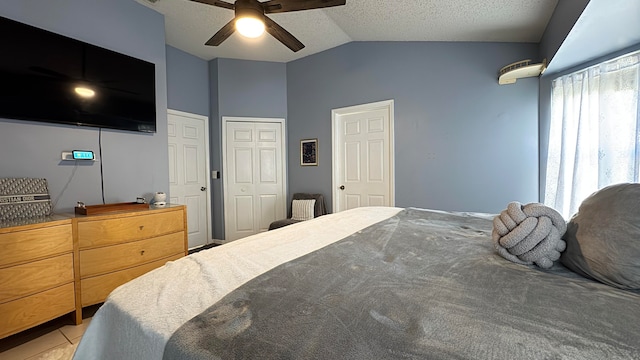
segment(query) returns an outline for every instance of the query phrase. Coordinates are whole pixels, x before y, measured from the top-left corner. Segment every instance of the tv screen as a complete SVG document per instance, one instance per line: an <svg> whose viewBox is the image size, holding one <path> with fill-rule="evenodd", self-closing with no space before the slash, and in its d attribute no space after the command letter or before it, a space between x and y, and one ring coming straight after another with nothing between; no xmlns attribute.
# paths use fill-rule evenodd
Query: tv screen
<svg viewBox="0 0 640 360"><path fill-rule="evenodd" d="M0 17L0 34L2 34L0 62L0 118L7 118L146 132L156 132L155 71L154 64L5 18Z"/></svg>

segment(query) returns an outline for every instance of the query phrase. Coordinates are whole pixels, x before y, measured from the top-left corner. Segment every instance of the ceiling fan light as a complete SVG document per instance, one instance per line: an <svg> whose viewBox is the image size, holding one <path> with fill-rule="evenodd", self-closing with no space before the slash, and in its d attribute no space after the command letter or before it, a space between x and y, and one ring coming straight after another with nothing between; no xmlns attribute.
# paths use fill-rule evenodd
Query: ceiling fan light
<svg viewBox="0 0 640 360"><path fill-rule="evenodd" d="M258 37L263 34L265 30L265 26L264 22L254 17L243 17L237 19L235 25L238 32L242 35L249 38L254 38Z"/></svg>
<svg viewBox="0 0 640 360"><path fill-rule="evenodd" d="M78 95L83 98L91 98L95 95L95 91L85 86L78 86L74 88L74 92Z"/></svg>

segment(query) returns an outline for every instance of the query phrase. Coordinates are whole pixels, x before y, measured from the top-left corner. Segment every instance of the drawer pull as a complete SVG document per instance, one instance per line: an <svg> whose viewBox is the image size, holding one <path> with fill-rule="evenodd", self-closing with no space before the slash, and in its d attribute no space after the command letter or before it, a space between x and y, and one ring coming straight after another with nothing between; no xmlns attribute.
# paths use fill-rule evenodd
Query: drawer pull
<svg viewBox="0 0 640 360"><path fill-rule="evenodd" d="M142 231L144 227L143 225L141 226L139 226L139 230L141 230Z"/></svg>
<svg viewBox="0 0 640 360"><path fill-rule="evenodd" d="M145 251L143 250L140 252L142 256L143 254L144 256Z"/></svg>

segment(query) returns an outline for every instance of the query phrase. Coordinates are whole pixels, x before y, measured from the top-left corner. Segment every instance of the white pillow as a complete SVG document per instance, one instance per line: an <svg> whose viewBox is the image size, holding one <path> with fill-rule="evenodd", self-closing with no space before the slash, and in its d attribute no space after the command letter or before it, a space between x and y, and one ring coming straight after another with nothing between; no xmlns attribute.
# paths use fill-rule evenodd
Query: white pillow
<svg viewBox="0 0 640 360"><path fill-rule="evenodd" d="M309 220L314 218L315 199L309 200L292 200L292 219L300 221Z"/></svg>

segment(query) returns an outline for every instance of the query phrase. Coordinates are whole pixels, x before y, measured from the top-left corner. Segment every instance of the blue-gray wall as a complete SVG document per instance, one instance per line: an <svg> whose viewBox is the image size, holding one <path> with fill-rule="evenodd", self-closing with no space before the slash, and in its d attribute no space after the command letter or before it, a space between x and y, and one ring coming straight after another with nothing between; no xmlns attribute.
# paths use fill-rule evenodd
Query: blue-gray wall
<svg viewBox="0 0 640 360"><path fill-rule="evenodd" d="M591 0L559 0L550 20L549 21L540 42L540 62L546 57L548 65L552 61L562 44L589 2Z"/></svg>
<svg viewBox="0 0 640 360"><path fill-rule="evenodd" d="M287 118L287 95L286 64L282 63L224 59L216 59L210 62L211 84L211 169L220 171L221 177L213 182L213 200L212 204L214 233L215 239L223 239L224 230L222 177L226 175L222 173L222 148L221 133L223 116L240 117Z"/></svg>
<svg viewBox="0 0 640 360"><path fill-rule="evenodd" d="M107 202L130 201L137 196L168 190L166 134L166 107L210 117L211 147L211 170L221 170L221 116L275 117L286 118L288 147L289 195L298 191L322 191L331 207L331 109L389 99L395 99L396 133L396 205L430 207L450 210L499 211L511 200L538 201L538 134L540 130L540 152L544 149L549 80L523 79L512 85L498 86L496 78L498 69L509 63L524 59L554 58L563 46L568 35L583 12L605 0L560 1L540 44L472 43L351 43L286 64L224 59L217 59L207 62L165 44L163 16L131 0L64 0L53 3L16 0L3 0L0 4L0 15L142 59L156 64L158 133L150 135L104 129L102 133L105 198ZM79 166L73 175L73 166L59 161L61 151L82 148L98 151L98 129L0 119L0 177L43 177L48 179L51 194L55 197L68 185L57 206L58 211L70 210L77 201L100 204L100 163ZM321 162L319 167L299 167L298 139L318 136ZM223 238L222 179L213 180L213 224L216 238ZM541 96L538 110L538 87ZM425 154L436 154L431 160Z"/></svg>
<svg viewBox="0 0 640 360"><path fill-rule="evenodd" d="M209 66L207 61L168 45L166 46L167 88L167 98L168 108L205 116L209 116L210 107L209 84L210 86L209 73Z"/></svg>
<svg viewBox="0 0 640 360"><path fill-rule="evenodd" d="M219 104L218 99L219 95L218 86L218 65L219 59L213 59L209 63L210 87L209 91L210 95L210 125L209 129L210 135L210 169L213 170L221 171L222 167L221 140L221 126L219 112ZM211 206L212 212L210 221L212 222L213 230L213 238L218 239L224 239L224 216L222 179L220 175L218 179L212 179L211 188Z"/></svg>
<svg viewBox="0 0 640 360"><path fill-rule="evenodd" d="M414 206L447 210L499 212L511 201L533 202L538 200L538 78L521 79L514 85L498 85L497 73L500 68L515 61L538 57L538 46L534 44L415 42L353 42L287 64L288 140L289 194L299 191L323 192L331 209L331 109L390 99L395 99L395 122L396 206ZM301 167L297 156L300 139L317 137L319 141L319 167ZM426 154L436 154L432 160Z"/></svg>
<svg viewBox="0 0 640 360"><path fill-rule="evenodd" d="M555 53L547 70L547 74L553 74L608 55L619 50L630 47L640 42L640 0L621 0L614 2L607 0L590 0L583 9L573 7L574 16L580 16L567 34L564 29L560 30L550 24L545 33L550 38L560 38L564 36L564 40ZM582 1L560 2L558 8L562 4L566 7L566 3L573 4ZM566 17L569 10L565 9L564 12ZM543 41L540 48L544 47L545 42ZM556 18L557 10L553 18Z"/></svg>
<svg viewBox="0 0 640 360"><path fill-rule="evenodd" d="M162 15L131 0L73 0L45 1L1 0L0 5L0 15L99 46L154 63L156 68L157 134L148 134L111 130L102 130L102 156L99 163L78 166L74 173L74 165L61 162L61 152L66 150L83 149L98 151L99 129L0 119L0 177L38 177L47 179L50 193L57 202L56 212L71 211L78 200L92 205L102 203L101 188L100 161L103 166L104 178L105 202L135 201L137 196L151 197L154 191L168 191L167 117L167 94L164 19Z"/></svg>

